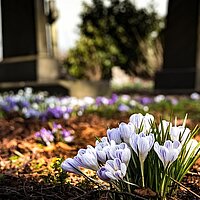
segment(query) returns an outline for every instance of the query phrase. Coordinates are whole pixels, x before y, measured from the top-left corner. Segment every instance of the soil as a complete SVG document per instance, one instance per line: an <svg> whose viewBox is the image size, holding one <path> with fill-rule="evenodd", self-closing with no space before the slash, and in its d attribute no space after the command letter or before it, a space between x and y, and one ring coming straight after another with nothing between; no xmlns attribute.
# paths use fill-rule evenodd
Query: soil
<svg viewBox="0 0 200 200"><path fill-rule="evenodd" d="M67 159L66 158L75 156L79 148L85 148L89 144L94 145L96 136L100 138L106 135L107 128L117 127L120 122L128 122L129 115L118 115L110 119L93 114L87 114L89 115L75 116L67 120L59 119L53 121L60 124L65 128L73 132L75 138L73 142L69 144L65 144L61 142L58 143L49 147L45 147L38 143L35 138L35 132L40 130L43 127L48 128L48 122L42 122L37 120L29 119L29 120L18 117L14 117L7 119L0 119L0 199L5 200L10 199L33 200L40 199L64 199L69 200L82 199L84 200L93 198L93 200L102 199L109 199L109 190L101 190L88 182L81 177L71 174L67 177L68 183L63 184L60 178L59 170L57 171L52 167L57 158ZM200 163L199 159L191 169L191 173L186 176L182 182L182 184L200 196ZM179 187L177 196L169 199L179 199L184 200L191 199L199 199L183 187ZM135 199L149 199L147 198L138 197L135 193L130 195ZM200 136L197 136L196 140L200 140ZM86 173L92 173L89 169ZM118 194L118 196L124 195L126 194Z"/></svg>

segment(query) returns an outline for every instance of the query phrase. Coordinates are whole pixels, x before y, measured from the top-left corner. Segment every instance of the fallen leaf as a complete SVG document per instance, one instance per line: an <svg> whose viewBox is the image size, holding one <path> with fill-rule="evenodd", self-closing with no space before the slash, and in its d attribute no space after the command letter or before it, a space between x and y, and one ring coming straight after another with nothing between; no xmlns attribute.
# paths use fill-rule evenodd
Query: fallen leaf
<svg viewBox="0 0 200 200"><path fill-rule="evenodd" d="M56 147L59 147L63 149L68 151L72 150L76 150L76 148L74 147L69 146L69 145L62 142L58 142L56 145Z"/></svg>
<svg viewBox="0 0 200 200"><path fill-rule="evenodd" d="M141 196L143 196L148 197L146 196L151 197L156 197L157 195L157 193L153 191L149 188L141 188L133 190L136 191L134 192Z"/></svg>

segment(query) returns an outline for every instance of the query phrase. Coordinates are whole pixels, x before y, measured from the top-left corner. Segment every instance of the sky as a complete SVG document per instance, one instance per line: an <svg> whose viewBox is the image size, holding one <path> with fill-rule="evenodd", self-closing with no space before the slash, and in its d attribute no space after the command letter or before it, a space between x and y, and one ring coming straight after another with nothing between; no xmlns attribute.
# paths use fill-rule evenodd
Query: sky
<svg viewBox="0 0 200 200"><path fill-rule="evenodd" d="M58 48L59 52L61 55L66 53L68 49L74 46L76 41L79 37L77 25L80 23L80 19L79 15L81 11L82 7L82 3L83 1L87 2L91 2L91 0L56 0L56 4L59 11L59 18L56 23L57 23L57 30L58 44ZM168 0L133 0L138 8L140 8L147 7L150 3L154 2L156 12L161 16L165 16L167 12L167 6Z"/></svg>

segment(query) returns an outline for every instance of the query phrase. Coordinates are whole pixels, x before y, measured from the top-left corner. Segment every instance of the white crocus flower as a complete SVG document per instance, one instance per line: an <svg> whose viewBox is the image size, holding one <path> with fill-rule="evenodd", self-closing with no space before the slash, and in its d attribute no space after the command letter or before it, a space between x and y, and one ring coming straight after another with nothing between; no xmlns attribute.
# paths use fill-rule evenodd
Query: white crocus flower
<svg viewBox="0 0 200 200"><path fill-rule="evenodd" d="M162 120L158 127L159 132L162 132L163 130L164 134L165 134L168 128L170 130L172 126L172 123L165 120Z"/></svg>
<svg viewBox="0 0 200 200"><path fill-rule="evenodd" d="M97 139L95 149L96 150L97 158L101 163L104 163L109 159L108 154L108 153L110 149L110 143L108 141L107 137L103 137L99 142Z"/></svg>
<svg viewBox="0 0 200 200"><path fill-rule="evenodd" d="M152 134L150 134L146 136L146 134L142 132L138 136L137 134L133 134L130 139L130 144L132 148L139 158L141 168L142 182L142 186L145 187L144 180L144 162L146 158L154 143L154 135Z"/></svg>
<svg viewBox="0 0 200 200"><path fill-rule="evenodd" d="M77 174L82 175L82 174L79 168L79 164L76 160L71 158L67 158L66 160L62 162L61 167L62 169L68 172L71 172Z"/></svg>
<svg viewBox="0 0 200 200"><path fill-rule="evenodd" d="M130 138L130 137L134 132L133 128L132 128L131 124L127 124L123 122L121 124L120 122L119 128L120 136L123 142L124 142L128 144L129 144Z"/></svg>
<svg viewBox="0 0 200 200"><path fill-rule="evenodd" d="M143 121L144 116L140 113L136 114L134 114L130 116L129 120L132 124L133 125L135 130L138 131L140 128Z"/></svg>
<svg viewBox="0 0 200 200"><path fill-rule="evenodd" d="M154 97L154 101L157 103L161 103L160 102L165 100L165 96L163 95L156 95L158 96Z"/></svg>
<svg viewBox="0 0 200 200"><path fill-rule="evenodd" d="M200 142L196 141L198 140L192 139L187 143L186 148L186 156L185 160L186 160L192 155L193 158L196 154L199 154L200 156Z"/></svg>
<svg viewBox="0 0 200 200"><path fill-rule="evenodd" d="M146 136L146 134L142 132L143 133L141 133L137 135L138 134L133 134L131 138L130 139L130 144L132 148L142 162L144 162L148 154L148 153L151 149L153 145L155 138L154 140L154 135L152 134L150 134Z"/></svg>
<svg viewBox="0 0 200 200"><path fill-rule="evenodd" d="M111 142L111 140L113 140L117 143L115 144L120 144L122 141L120 135L119 128L111 128L113 129L108 129L107 132L108 141Z"/></svg>
<svg viewBox="0 0 200 200"><path fill-rule="evenodd" d="M96 146L95 148L97 156L98 161L102 162L100 163L105 163L106 162L108 158L107 157L107 153L106 149L108 149L106 147L102 148L101 146Z"/></svg>
<svg viewBox="0 0 200 200"><path fill-rule="evenodd" d="M109 153L110 158L112 159L119 158L121 161L122 162L126 164L127 167L131 157L131 152L127 144L126 143L122 143L118 145L111 145L108 153Z"/></svg>
<svg viewBox="0 0 200 200"><path fill-rule="evenodd" d="M82 167L96 171L99 169L99 163L98 165L97 155L95 150L92 146L88 145L87 148L88 149L81 149L79 150L77 156L73 159L77 159L76 160L80 165Z"/></svg>
<svg viewBox="0 0 200 200"><path fill-rule="evenodd" d="M191 94L190 97L192 100L199 100L200 98L200 94L196 92L195 92Z"/></svg>
<svg viewBox="0 0 200 200"><path fill-rule="evenodd" d="M100 145L101 146L103 147L109 145L109 142L107 137L103 137L99 140L96 140L95 145L96 146Z"/></svg>
<svg viewBox="0 0 200 200"><path fill-rule="evenodd" d="M151 122L155 121L154 120L154 116L150 114L146 113L146 114L144 117L140 112L139 114L135 114L131 115L129 119L134 128L135 132L139 133L137 132L141 131L140 132L142 131L146 133L150 132L151 128Z"/></svg>
<svg viewBox="0 0 200 200"><path fill-rule="evenodd" d="M170 165L177 159L182 147L181 143L178 141L170 142L172 141L168 140L166 141L165 141L164 145L159 145L159 143L157 142L155 142L154 147L154 149L157 154L159 158L162 162L164 167L165 168Z"/></svg>
<svg viewBox="0 0 200 200"><path fill-rule="evenodd" d="M190 133L190 129L188 128L183 127L185 126L174 126L170 128L170 132L169 133L172 141L179 141L183 144L186 140Z"/></svg>
<svg viewBox="0 0 200 200"><path fill-rule="evenodd" d="M146 113L146 115L144 117L143 122L143 126L144 124L143 130L145 133L149 133L151 129L151 124L154 120L154 116L150 114Z"/></svg>
<svg viewBox="0 0 200 200"><path fill-rule="evenodd" d="M123 178L126 174L126 172L127 168L125 164L121 162L122 161L118 158L113 159L115 160L108 160L105 165L106 166L101 167L97 172L97 174L99 177L101 179L105 181L109 181L122 180Z"/></svg>

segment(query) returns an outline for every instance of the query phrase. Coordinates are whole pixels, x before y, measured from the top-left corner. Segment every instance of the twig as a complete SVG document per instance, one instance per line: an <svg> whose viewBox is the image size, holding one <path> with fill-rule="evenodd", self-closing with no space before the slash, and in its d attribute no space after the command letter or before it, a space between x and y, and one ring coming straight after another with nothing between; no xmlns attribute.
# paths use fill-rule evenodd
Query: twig
<svg viewBox="0 0 200 200"><path fill-rule="evenodd" d="M174 200L178 200L178 199L174 197L170 197L170 199Z"/></svg>
<svg viewBox="0 0 200 200"><path fill-rule="evenodd" d="M109 199L108 195L109 197L109 192L105 192L105 197L101 197L100 200L108 200Z"/></svg>
<svg viewBox="0 0 200 200"><path fill-rule="evenodd" d="M23 184L23 190L26 197L27 197L27 193L25 188L26 182L26 180Z"/></svg>
<svg viewBox="0 0 200 200"><path fill-rule="evenodd" d="M10 196L10 193L14 193L20 196L24 196L23 195L19 193L19 192L14 189L13 189L10 187L6 187L8 186L4 187L0 187L0 191L2 189L4 192L4 196L5 194L8 195L9 194ZM5 193L5 191L6 191L6 192Z"/></svg>
<svg viewBox="0 0 200 200"><path fill-rule="evenodd" d="M193 176L200 176L200 173L190 172L186 173Z"/></svg>
<svg viewBox="0 0 200 200"><path fill-rule="evenodd" d="M85 194L86 192L80 188L75 186L74 187L74 188L80 191Z"/></svg>
<svg viewBox="0 0 200 200"><path fill-rule="evenodd" d="M61 200L65 200L64 199L60 197L56 194L54 194L55 196Z"/></svg>
<svg viewBox="0 0 200 200"><path fill-rule="evenodd" d="M42 192L36 191L35 192L35 193L41 195L42 197L45 196L50 197L54 197L55 194L54 193L52 194L47 194Z"/></svg>
<svg viewBox="0 0 200 200"><path fill-rule="evenodd" d="M118 191L110 191L111 193L116 193L120 195L127 195L135 198L136 197L142 200L149 200L147 198L144 197L142 197L136 194L133 194L128 192L118 192ZM108 190L109 191L109 190Z"/></svg>
<svg viewBox="0 0 200 200"><path fill-rule="evenodd" d="M195 196L200 199L200 196L185 186L171 177L170 178L173 182L174 180L174 182L182 187Z"/></svg>
<svg viewBox="0 0 200 200"><path fill-rule="evenodd" d="M16 150L14 150L13 153L20 157L24 157L24 155L18 151Z"/></svg>
<svg viewBox="0 0 200 200"><path fill-rule="evenodd" d="M46 187L42 187L42 190L46 190L53 189L57 186L53 185L55 186Z"/></svg>
<svg viewBox="0 0 200 200"><path fill-rule="evenodd" d="M127 192L123 192L108 190L93 190L89 192L84 194L77 197L72 198L69 200L76 200L82 198L87 195L89 195L96 192L99 192L104 193L102 192L115 193L121 195L126 195L136 198L137 196L138 199L145 200L149 200L136 194L134 194Z"/></svg>

